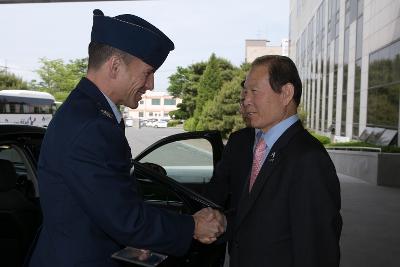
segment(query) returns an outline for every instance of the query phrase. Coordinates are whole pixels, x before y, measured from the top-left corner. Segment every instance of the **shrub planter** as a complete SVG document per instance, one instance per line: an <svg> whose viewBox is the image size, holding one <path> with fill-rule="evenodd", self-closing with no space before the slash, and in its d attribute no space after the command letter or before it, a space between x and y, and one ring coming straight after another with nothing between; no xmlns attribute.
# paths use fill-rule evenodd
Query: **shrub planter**
<svg viewBox="0 0 400 267"><path fill-rule="evenodd" d="M335 166L337 173L343 174L364 180L365 181L377 185L400 187L400 153L387 153L375 152L357 151L335 150L328 149L328 152Z"/></svg>

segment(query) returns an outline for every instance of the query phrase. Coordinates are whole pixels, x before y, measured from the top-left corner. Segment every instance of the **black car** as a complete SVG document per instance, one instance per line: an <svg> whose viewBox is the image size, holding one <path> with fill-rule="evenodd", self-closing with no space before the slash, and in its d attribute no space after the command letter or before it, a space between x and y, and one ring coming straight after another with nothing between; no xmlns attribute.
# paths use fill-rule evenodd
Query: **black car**
<svg viewBox="0 0 400 267"><path fill-rule="evenodd" d="M211 178L215 165L221 157L223 146L221 135L218 131L204 131L178 134L167 137L152 145L132 160L132 171L139 183L139 189L145 201L159 207L186 214L192 214L204 207L222 208L202 196L205 186ZM11 125L0 125L0 266L21 266L37 229L41 222L41 215L36 171L41 142L45 133L45 129L31 126ZM222 266L225 252L225 244L204 245L194 240L188 253L182 257L169 257L160 266Z"/></svg>

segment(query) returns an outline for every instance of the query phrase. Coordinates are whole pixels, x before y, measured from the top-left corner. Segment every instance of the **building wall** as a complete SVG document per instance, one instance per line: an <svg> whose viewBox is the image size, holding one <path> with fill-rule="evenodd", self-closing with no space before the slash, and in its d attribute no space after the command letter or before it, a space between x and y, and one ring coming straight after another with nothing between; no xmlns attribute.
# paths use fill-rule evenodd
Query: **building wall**
<svg viewBox="0 0 400 267"><path fill-rule="evenodd" d="M338 139L345 140L358 137L366 127L375 127L400 130L399 118L400 107L400 0L290 0L290 6L289 55L296 63L303 82L303 107L307 115L307 126L322 133L333 133Z"/></svg>
<svg viewBox="0 0 400 267"><path fill-rule="evenodd" d="M174 98L166 93L164 92L160 92L148 91L142 96L142 100L139 103L138 108L132 109L125 107L124 113L124 117L129 117L135 119L142 119L146 120L152 118L162 118L171 119L169 112L177 110L177 105L183 101L178 98Z"/></svg>
<svg viewBox="0 0 400 267"><path fill-rule="evenodd" d="M281 44L280 46L269 46L268 44L269 40L264 40L256 39L254 40L245 40L245 49L246 53L245 60L246 63L250 63L252 62L258 57L265 55L288 55L288 39L282 39Z"/></svg>

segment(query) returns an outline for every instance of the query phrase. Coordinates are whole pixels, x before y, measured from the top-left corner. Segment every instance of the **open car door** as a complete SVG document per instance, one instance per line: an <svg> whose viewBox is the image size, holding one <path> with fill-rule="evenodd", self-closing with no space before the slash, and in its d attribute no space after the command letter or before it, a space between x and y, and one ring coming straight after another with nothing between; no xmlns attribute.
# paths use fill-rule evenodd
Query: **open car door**
<svg viewBox="0 0 400 267"><path fill-rule="evenodd" d="M160 140L149 147L139 154L134 160L141 163L149 163L159 165L165 170L168 177L200 194L204 193L205 186L211 179L215 165L221 158L223 147L222 138L219 131L202 131L200 132L191 132L172 135Z"/></svg>
<svg viewBox="0 0 400 267"><path fill-rule="evenodd" d="M218 131L205 131L203 132L192 132L173 135L160 140L145 150L133 160L133 173L138 183L138 188L144 200L151 205L161 208L184 214L192 214L205 207L210 207L221 210L222 208L205 198L201 195L210 179L213 173L215 164L220 160L223 148L222 138ZM190 267L212 267L223 266L225 255L225 243L219 242L209 245L205 245L193 239L191 247L184 257L173 257L169 256L166 261L158 266Z"/></svg>

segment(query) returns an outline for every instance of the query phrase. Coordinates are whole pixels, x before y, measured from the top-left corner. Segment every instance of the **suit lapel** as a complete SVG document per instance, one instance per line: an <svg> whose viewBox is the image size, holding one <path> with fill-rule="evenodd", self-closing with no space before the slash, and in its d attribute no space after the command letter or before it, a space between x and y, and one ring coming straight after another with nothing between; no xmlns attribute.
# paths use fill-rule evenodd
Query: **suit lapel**
<svg viewBox="0 0 400 267"><path fill-rule="evenodd" d="M260 193L264 185L279 164L281 156L275 156L272 161L270 154L264 163L258 175L250 193L249 192L249 174L247 174L243 193L240 201L239 202L238 211L235 226L239 227L243 220L254 204Z"/></svg>
<svg viewBox="0 0 400 267"><path fill-rule="evenodd" d="M248 135L246 139L239 139L241 149L237 164L239 164L240 168L237 176L241 181L238 186L241 186L238 188L242 188L242 190L236 211L241 210L241 206L245 203L248 196L249 181L249 177L252 165L253 157L253 148L255 140L255 128L247 128L250 130Z"/></svg>
<svg viewBox="0 0 400 267"><path fill-rule="evenodd" d="M242 146L241 157L238 159L242 162L240 164L244 167L240 169L239 177L243 177L244 182L243 184L245 188L246 183L248 187L248 177L249 177L252 165L253 157L253 148L255 140L255 131L252 127L248 129L251 130L247 136L248 138L242 141L244 142L240 145Z"/></svg>
<svg viewBox="0 0 400 267"><path fill-rule="evenodd" d="M269 154L264 163L258 175L254 184L251 192L249 194L249 184L248 180L249 174L247 174L243 193L238 205L238 209L235 227L238 228L241 224L263 190L266 183L271 176L277 168L282 162L285 156L284 149L294 135L304 129L300 121L298 121L288 128L276 142L271 149ZM254 158L251 155L250 158Z"/></svg>
<svg viewBox="0 0 400 267"><path fill-rule="evenodd" d="M118 123L113 111L112 110L109 103L108 104L107 100L101 91L97 87L97 86L88 79L84 77L85 78L82 78L78 85L77 84L76 90L88 96L94 102L102 116L104 116L114 121L114 122L117 126L123 128Z"/></svg>

